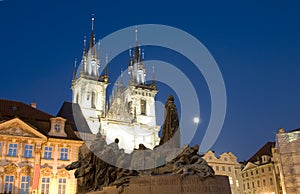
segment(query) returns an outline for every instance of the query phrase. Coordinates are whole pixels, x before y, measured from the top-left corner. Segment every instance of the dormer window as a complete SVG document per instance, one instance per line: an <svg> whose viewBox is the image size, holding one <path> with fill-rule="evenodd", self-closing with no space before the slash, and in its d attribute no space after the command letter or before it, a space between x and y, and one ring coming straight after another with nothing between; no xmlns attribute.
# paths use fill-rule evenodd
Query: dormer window
<svg viewBox="0 0 300 194"><path fill-rule="evenodd" d="M61 125L59 124L55 124L55 130L59 132L61 128Z"/></svg>
<svg viewBox="0 0 300 194"><path fill-rule="evenodd" d="M50 130L48 134L51 136L53 136L66 137L67 135L65 131L65 125L66 119L65 119L61 117L53 117L55 118L50 118L51 126L50 125Z"/></svg>

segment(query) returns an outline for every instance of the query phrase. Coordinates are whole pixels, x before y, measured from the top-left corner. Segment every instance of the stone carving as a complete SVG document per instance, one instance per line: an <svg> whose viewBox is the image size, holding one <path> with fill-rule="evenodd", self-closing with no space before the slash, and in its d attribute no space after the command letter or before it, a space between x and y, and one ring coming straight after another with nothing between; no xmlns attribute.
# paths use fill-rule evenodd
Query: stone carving
<svg viewBox="0 0 300 194"><path fill-rule="evenodd" d="M52 178L53 174L52 169L51 168L47 166L47 167L41 169L41 174L44 176L51 176Z"/></svg>
<svg viewBox="0 0 300 194"><path fill-rule="evenodd" d="M179 135L179 123L177 111L173 96L169 96L168 100L165 106L165 119L161 144L152 150L149 149L142 144L130 154L125 153L123 149L119 149L118 144L119 140L115 138L115 142L108 144L99 131L95 139L91 144L90 151L85 155L80 154L78 161L72 163L65 168L68 170L76 169L75 173L75 177L78 178L78 193L86 193L92 191L102 190L104 187L111 186L115 186L119 189L119 193L123 192L124 188L129 184L130 178L143 175L154 176L166 174L180 174L182 178L192 174L197 175L203 180L208 177L214 177L214 171L198 153L199 147L198 145L191 147L187 145L183 148L180 148ZM130 170L135 168L135 163L144 163L144 165L149 161L160 164L160 167L156 167L157 165L152 165L154 168L141 168L141 170ZM166 159L166 153L170 153L174 155L171 160ZM140 156L142 157L136 157L136 155ZM172 144L169 144L170 140Z"/></svg>
<svg viewBox="0 0 300 194"><path fill-rule="evenodd" d="M36 137L36 136L29 132L24 129L22 129L18 127L13 126L13 127L11 126L6 129L4 129L0 130L0 134L3 135L11 135L15 136L30 137Z"/></svg>
<svg viewBox="0 0 300 194"><path fill-rule="evenodd" d="M161 145L166 143L170 140L170 144L175 147L180 147L180 139L179 120L177 110L177 109L174 103L174 97L171 95L170 95L165 105L164 120L162 135L160 141L159 145Z"/></svg>

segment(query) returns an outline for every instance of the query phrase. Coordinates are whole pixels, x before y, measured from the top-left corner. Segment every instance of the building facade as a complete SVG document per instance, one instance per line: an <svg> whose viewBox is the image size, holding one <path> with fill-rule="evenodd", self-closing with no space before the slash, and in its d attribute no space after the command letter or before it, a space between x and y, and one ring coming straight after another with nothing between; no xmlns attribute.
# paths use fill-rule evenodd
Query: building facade
<svg viewBox="0 0 300 194"><path fill-rule="evenodd" d="M268 142L249 159L245 164L242 170L243 185L243 189L245 194L265 194L263 193L277 194L282 193L280 182L280 177L278 169L275 164L274 160L275 142Z"/></svg>
<svg viewBox="0 0 300 194"><path fill-rule="evenodd" d="M241 169L241 165L238 163L237 158L234 154L230 152L226 153L227 152L223 153L218 157L217 158L213 151L208 151L203 157L214 170L216 175L223 175L228 176L232 194L241 194L243 193L242 184Z"/></svg>
<svg viewBox="0 0 300 194"><path fill-rule="evenodd" d="M278 170L280 173L280 177L282 188L282 192L285 194L296 194L300 193L300 129L296 129L288 132L285 132L283 128L281 128L276 135L276 156L277 154L276 162L278 165Z"/></svg>
<svg viewBox="0 0 300 194"><path fill-rule="evenodd" d="M64 167L74 161L78 161L79 147L84 143L74 133L69 123L64 118L53 116L38 110L34 106L30 106L19 102L4 100L0 100L0 175L0 193L29 194L27 193L44 194L76 194L77 181L74 176L74 171L67 171Z"/></svg>
<svg viewBox="0 0 300 194"><path fill-rule="evenodd" d="M129 83L125 84L122 79L119 80L115 89L107 101L106 91L109 82L108 75L108 58L106 58L106 64L100 64L100 43L96 44L94 30L93 26L94 18L92 18L92 32L87 49L85 40L82 59L78 70L79 76L74 69L74 76L72 81L73 103L79 105L80 111L86 120L90 133L95 134L100 131L102 135L106 137L107 144L113 142L116 138L119 139L119 147L124 149L127 153L131 152L134 148L138 148L141 143L150 149L159 144L158 133L161 127L156 124L155 101L155 95L158 93L154 79L150 83L146 83L146 70L143 59L143 54L136 38L136 45L132 53L130 49L128 71L130 78ZM99 67L105 69L104 75L99 75Z"/></svg>

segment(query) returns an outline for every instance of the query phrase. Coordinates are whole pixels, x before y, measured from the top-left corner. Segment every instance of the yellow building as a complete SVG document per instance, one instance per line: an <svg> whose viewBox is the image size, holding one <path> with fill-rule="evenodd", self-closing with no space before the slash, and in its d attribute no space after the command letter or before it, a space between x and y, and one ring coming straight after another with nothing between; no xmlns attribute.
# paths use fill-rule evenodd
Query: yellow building
<svg viewBox="0 0 300 194"><path fill-rule="evenodd" d="M278 165L278 169L280 172L280 177L282 188L284 194L288 193L289 194L296 194L300 193L300 129L296 129L288 132L286 132L281 128L276 135L276 154L277 152L276 162Z"/></svg>
<svg viewBox="0 0 300 194"><path fill-rule="evenodd" d="M74 171L66 171L64 167L74 161L78 160L79 147L84 143L74 134L70 124L63 117L55 117L36 109L36 104L27 105L20 102L5 100L0 100L0 182L0 193L27 194L27 193L44 194L75 194L77 187L77 181L74 176Z"/></svg>
<svg viewBox="0 0 300 194"><path fill-rule="evenodd" d="M230 152L228 153L223 153L218 157L216 157L213 151L208 151L203 157L214 170L216 175L223 175L228 176L232 194L239 194L243 193L242 184L241 169L241 165L238 163L237 158L234 154Z"/></svg>
<svg viewBox="0 0 300 194"><path fill-rule="evenodd" d="M243 185L244 193L247 194L277 194L282 193L279 178L279 172L274 163L273 155L275 144L274 142L268 142L249 159L242 170Z"/></svg>

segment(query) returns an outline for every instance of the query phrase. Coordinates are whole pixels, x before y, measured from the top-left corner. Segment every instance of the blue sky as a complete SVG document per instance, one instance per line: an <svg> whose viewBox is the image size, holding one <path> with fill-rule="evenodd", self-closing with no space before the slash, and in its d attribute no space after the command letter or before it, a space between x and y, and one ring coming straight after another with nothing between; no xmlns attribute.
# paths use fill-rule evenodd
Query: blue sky
<svg viewBox="0 0 300 194"><path fill-rule="evenodd" d="M225 82L227 93L227 114L221 134L212 149L218 153L226 151L231 151L238 156L240 160L248 159L253 154L267 141L274 141L276 131L281 127L290 130L300 127L300 92L299 88L300 60L299 54L300 50L300 3L293 1L286 2L278 1L167 1L32 1L5 0L0 2L0 19L1 23L0 40L1 74L0 78L1 88L0 98L17 100L27 103L34 101L38 103L38 108L55 115L64 100L71 101L71 82L74 58L81 58L83 36L90 36L90 17L93 12L96 17L95 25L96 36L100 39L113 32L128 26L151 23L169 25L186 31L202 42L214 57L219 66ZM209 100L202 101L204 124L209 118L210 104ZM156 53L149 48L147 56L153 53L154 58L161 58L163 51ZM204 92L198 91L200 95L204 95L203 99L210 99L203 83ZM193 68L185 70L187 74L191 73L191 80L198 80L192 76ZM200 138L192 141L196 144ZM125 68L128 61L124 61Z"/></svg>

